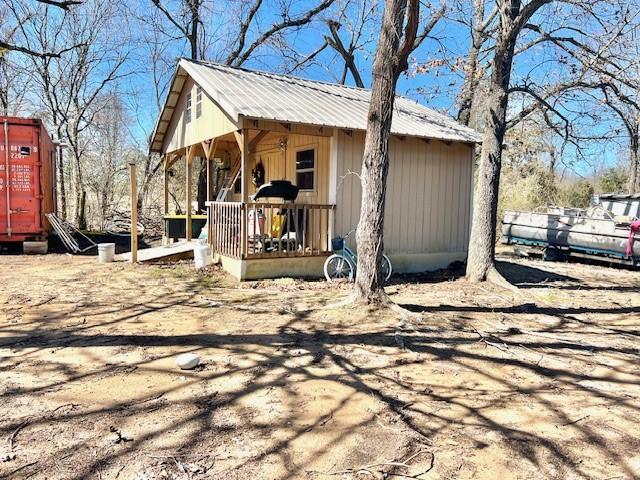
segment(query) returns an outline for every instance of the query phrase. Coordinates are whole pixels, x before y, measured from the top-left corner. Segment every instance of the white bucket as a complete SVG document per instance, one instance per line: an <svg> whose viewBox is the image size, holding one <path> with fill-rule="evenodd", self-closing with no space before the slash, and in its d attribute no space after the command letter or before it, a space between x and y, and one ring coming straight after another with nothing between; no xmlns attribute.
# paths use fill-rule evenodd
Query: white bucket
<svg viewBox="0 0 640 480"><path fill-rule="evenodd" d="M114 261L115 249L115 243L99 243L98 246L98 254L100 263L109 263Z"/></svg>
<svg viewBox="0 0 640 480"><path fill-rule="evenodd" d="M211 249L209 245L194 245L194 260L196 269L200 269L212 263L212 256Z"/></svg>

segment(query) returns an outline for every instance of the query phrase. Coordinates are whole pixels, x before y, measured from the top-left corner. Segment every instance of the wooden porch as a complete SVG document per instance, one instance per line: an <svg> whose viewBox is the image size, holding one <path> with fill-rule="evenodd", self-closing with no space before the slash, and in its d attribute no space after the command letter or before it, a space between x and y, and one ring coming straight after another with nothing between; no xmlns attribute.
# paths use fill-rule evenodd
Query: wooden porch
<svg viewBox="0 0 640 480"><path fill-rule="evenodd" d="M331 253L331 238L333 234L333 220L335 205L329 205L294 203L237 202L208 202L208 238L214 254L238 260L291 258L300 257L326 256Z"/></svg>
<svg viewBox="0 0 640 480"><path fill-rule="evenodd" d="M333 130L328 129L244 119L243 128L164 154L164 205L165 219L170 217L175 222L178 215L170 211L169 183L172 169L184 171L184 184L177 183L177 187L185 192L180 202L185 204L185 211L178 217L185 220L184 237L188 242L193 238L192 221L195 214L191 207L197 180L192 163L206 160L207 192L206 204L207 225L207 241L211 245L214 260L221 261L226 270L244 271L248 261L263 265L262 270L269 274L270 268L263 262L278 261L281 275L302 276L314 276L323 272L321 266L325 257L331 253L331 239L333 235L335 205L327 202L330 198L329 163L329 146ZM300 189L300 196L293 202L278 200L274 202L261 200L251 201L258 186L251 183L252 171L258 164L264 165L264 182L285 180L296 184L296 156L298 151L313 152L313 166L303 172L313 171L311 185ZM227 268L225 262L233 261L233 267ZM244 273L233 273L239 278L244 279ZM317 260L304 263L304 258ZM176 208L178 201L174 194Z"/></svg>
<svg viewBox="0 0 640 480"><path fill-rule="evenodd" d="M185 195L180 201L184 201L185 238L190 241L192 237L191 219L194 214L190 208L194 197L193 191L198 179L194 177L193 160L206 161L206 204L213 202L250 203L250 197L254 187L251 183L252 168L258 163L264 164L267 171L265 181L278 180L289 180L296 184L295 167L291 167L292 157L296 151L301 149L300 142L305 143L304 147L314 151L316 155L314 169L315 181L313 192L302 191L298 202L309 206L316 205L310 209L324 206L329 207L327 200L332 200L330 193L330 181L328 173L329 155L328 151L333 129L265 121L243 119L242 128L168 152L163 157L164 199L164 215L175 217L177 212L170 212L170 198L169 185L173 167L180 165L184 170L184 184L179 188L184 189ZM221 177L216 174L223 170Z"/></svg>

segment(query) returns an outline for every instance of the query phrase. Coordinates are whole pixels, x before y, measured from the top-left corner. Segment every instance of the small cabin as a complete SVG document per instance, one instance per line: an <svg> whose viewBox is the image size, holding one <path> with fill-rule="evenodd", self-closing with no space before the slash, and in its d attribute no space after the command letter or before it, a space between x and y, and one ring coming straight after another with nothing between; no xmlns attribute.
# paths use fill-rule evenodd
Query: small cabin
<svg viewBox="0 0 640 480"><path fill-rule="evenodd" d="M181 59L151 140L150 150L163 156L166 220L182 222L181 237L192 240L195 216L191 208L195 182L193 164L206 165L206 235L216 261L240 280L292 276L305 277L322 276L324 259L332 253L332 239L357 227L361 204L360 172L364 146L370 90L196 61ZM466 258L470 231L475 147L480 135L465 126L408 98L397 97L393 118L385 217L384 247L396 272L414 273L441 268ZM187 208L181 217L170 211L168 198L177 196L169 188L177 164L184 170L184 185L180 185ZM354 234L348 240L351 248L356 249Z"/></svg>

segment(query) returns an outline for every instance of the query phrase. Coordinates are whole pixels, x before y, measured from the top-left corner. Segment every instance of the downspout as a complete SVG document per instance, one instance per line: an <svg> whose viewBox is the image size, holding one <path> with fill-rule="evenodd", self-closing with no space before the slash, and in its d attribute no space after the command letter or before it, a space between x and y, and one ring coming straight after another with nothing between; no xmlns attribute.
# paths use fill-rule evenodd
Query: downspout
<svg viewBox="0 0 640 480"><path fill-rule="evenodd" d="M7 234L10 238L12 235L11 219L10 194L10 174L9 167L10 169L9 160L9 147L8 124L8 120L5 119L4 124L5 148L5 180L6 198L7 220Z"/></svg>

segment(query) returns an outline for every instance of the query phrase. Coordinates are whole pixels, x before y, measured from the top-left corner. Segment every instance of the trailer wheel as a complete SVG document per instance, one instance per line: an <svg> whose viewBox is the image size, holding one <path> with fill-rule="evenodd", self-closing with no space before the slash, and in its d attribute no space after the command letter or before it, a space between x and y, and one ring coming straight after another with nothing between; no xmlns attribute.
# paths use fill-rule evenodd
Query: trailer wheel
<svg viewBox="0 0 640 480"><path fill-rule="evenodd" d="M560 251L556 248L552 247L547 247L544 249L543 256L543 260L545 261L554 262L560 260L561 256L561 255Z"/></svg>

